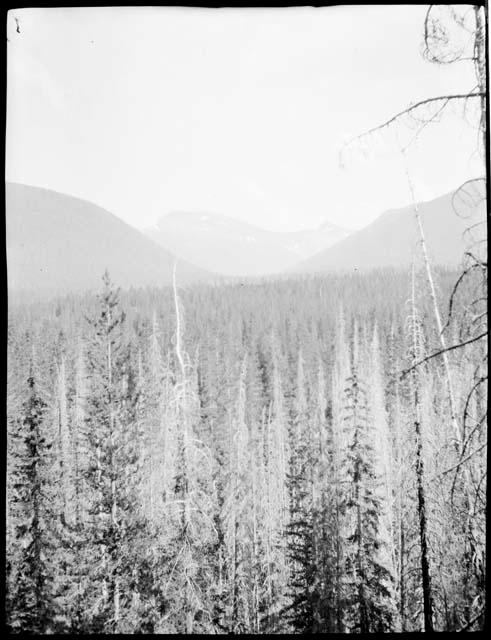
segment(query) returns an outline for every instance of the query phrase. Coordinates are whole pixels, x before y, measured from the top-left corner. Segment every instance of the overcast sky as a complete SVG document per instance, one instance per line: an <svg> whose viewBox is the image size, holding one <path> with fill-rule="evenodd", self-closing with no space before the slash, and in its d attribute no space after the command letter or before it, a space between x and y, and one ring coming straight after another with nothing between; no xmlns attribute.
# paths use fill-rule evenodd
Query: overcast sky
<svg viewBox="0 0 491 640"><path fill-rule="evenodd" d="M139 228L152 225L160 216L175 210L214 212L240 218L268 229L291 230L315 226L325 219L350 229L364 226L383 211L409 203L409 194L400 154L390 140L367 159L356 155L343 170L339 164L339 150L346 139L378 124L416 100L449 92L471 90L475 83L472 68L468 63L437 67L421 59L424 6L361 6L350 7L271 9L111 8L24 9L8 12L8 88L6 180L49 188L94 202ZM466 179L483 173L476 151L477 133L458 114L450 115L439 124L428 127L408 157L418 199L429 199L449 191Z"/></svg>

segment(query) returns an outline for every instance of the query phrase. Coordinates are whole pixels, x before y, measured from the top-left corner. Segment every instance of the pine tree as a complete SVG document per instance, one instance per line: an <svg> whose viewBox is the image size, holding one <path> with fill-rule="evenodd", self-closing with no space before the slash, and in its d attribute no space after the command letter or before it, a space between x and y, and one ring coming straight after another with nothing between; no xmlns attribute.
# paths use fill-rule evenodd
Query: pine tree
<svg viewBox="0 0 491 640"><path fill-rule="evenodd" d="M349 534L346 540L345 586L346 590L344 612L346 624L349 630L363 633L389 631L393 628L392 587L392 576L383 563L385 540L381 539L380 522L382 511L382 501L380 497L380 485L382 480L375 469L376 454L373 444L374 429L369 411L366 386L358 371L363 369L355 324L353 341L352 374L346 381L345 398L345 424L348 446L344 462L344 468L350 483L344 502L344 513Z"/></svg>
<svg viewBox="0 0 491 640"><path fill-rule="evenodd" d="M107 631L119 631L124 625L122 614L128 597L127 582L131 580L132 566L132 538L139 525L134 516L136 474L135 435L136 420L134 414L137 396L129 361L129 354L122 337L122 325L126 315L119 310L118 292L113 289L107 271L103 279L104 288L100 300L100 315L92 322L93 336L89 349L87 371L90 383L85 421L85 434L88 460L85 472L90 503L89 512L91 537L94 544L91 577L94 630Z"/></svg>
<svg viewBox="0 0 491 640"><path fill-rule="evenodd" d="M22 406L22 412L16 421L11 437L12 441L13 459L12 467L9 471L13 479L12 493L9 497L14 528L15 565L11 567L12 573L9 577L9 590L7 618L10 629L15 632L42 634L50 631L50 622L53 618L52 578L48 559L50 544L48 533L51 515L46 497L46 464L51 444L46 439L44 433L47 404L38 391L31 362L30 372L27 382L27 396Z"/></svg>
<svg viewBox="0 0 491 640"><path fill-rule="evenodd" d="M290 562L289 583L291 602L289 609L289 618L294 628L303 632L313 632L317 630L318 622L318 595L319 582L316 553L315 530L316 523L314 513L317 506L314 502L314 469L319 462L318 451L314 449L311 419L308 409L303 357L300 351L297 362L296 388L290 435L290 457L288 479L288 485L290 497L290 517L287 528L288 544L288 554Z"/></svg>
<svg viewBox="0 0 491 640"><path fill-rule="evenodd" d="M53 424L51 439L53 443L51 450L49 473L59 481L52 488L50 495L52 518L50 526L53 541L57 548L57 552L52 559L54 598L57 612L56 619L56 632L76 631L82 631L82 612L83 608L81 582L84 566L82 550L86 542L82 533L83 527L79 508L77 458L77 444L73 438L77 426L72 423L73 415L69 402L68 381L66 362L65 346L61 344L62 352L56 367L57 373L55 391L50 414Z"/></svg>
<svg viewBox="0 0 491 640"><path fill-rule="evenodd" d="M385 388L385 382L382 367L378 329L375 325L370 346L367 370L369 413L374 435L373 442L375 455L374 464L376 475L379 480L379 492L381 511L379 516L380 536L384 543L382 563L392 576L391 587L395 584L396 549L394 531L394 489L393 439L389 429L389 422L386 409ZM395 593L391 596L395 600Z"/></svg>
<svg viewBox="0 0 491 640"><path fill-rule="evenodd" d="M340 459L335 448L336 440L333 433L332 406L328 401L323 364L319 361L318 365L315 409L312 426L313 436L313 448L312 457L314 478L313 511L313 537L316 596L316 602L314 611L315 631L332 633L342 629L341 614L341 572L340 559L343 542L341 538L342 532L342 491L335 480L339 471L335 466L335 460Z"/></svg>
<svg viewBox="0 0 491 640"><path fill-rule="evenodd" d="M337 318L333 360L333 367L331 387L331 427L329 433L329 456L333 494L330 498L333 526L333 537L335 549L335 569L333 579L334 589L335 631L339 633L344 631L342 612L344 605L344 587L343 582L345 558L344 542L347 536L345 529L344 502L345 487L348 481L343 464L343 457L348 445L344 411L346 379L350 376L350 354L347 341L344 311L341 307Z"/></svg>

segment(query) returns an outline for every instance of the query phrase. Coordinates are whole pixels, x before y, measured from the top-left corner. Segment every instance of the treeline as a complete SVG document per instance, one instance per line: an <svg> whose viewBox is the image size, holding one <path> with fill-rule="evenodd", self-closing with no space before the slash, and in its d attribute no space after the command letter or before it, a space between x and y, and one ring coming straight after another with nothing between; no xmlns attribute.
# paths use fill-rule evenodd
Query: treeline
<svg viewBox="0 0 491 640"><path fill-rule="evenodd" d="M8 416L7 615L10 631L41 633L200 633L357 632L477 629L483 624L485 604L486 402L487 353L482 340L424 362L440 345L424 273L384 270L358 274L178 289L116 291L105 274L101 296L69 297L45 304L19 305L9 311L7 412ZM446 330L451 345L464 341L470 330L468 308L484 293L478 277L452 299L452 319ZM440 308L445 309L458 274L442 270L438 274Z"/></svg>

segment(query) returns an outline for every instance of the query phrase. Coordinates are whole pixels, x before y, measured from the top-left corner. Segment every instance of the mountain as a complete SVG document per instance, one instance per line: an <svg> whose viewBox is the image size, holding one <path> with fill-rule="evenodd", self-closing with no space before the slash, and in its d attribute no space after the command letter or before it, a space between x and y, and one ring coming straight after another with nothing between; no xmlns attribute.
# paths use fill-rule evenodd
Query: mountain
<svg viewBox="0 0 491 640"><path fill-rule="evenodd" d="M352 231L326 221L317 228L292 232L277 233L282 243L290 250L304 258L310 257L318 252L331 246L350 235Z"/></svg>
<svg viewBox="0 0 491 640"><path fill-rule="evenodd" d="M162 285L171 283L174 256L135 229L104 209L86 201L46 189L14 183L6 183L6 235L8 284L10 292L29 291L40 293L55 294L78 290L100 289L102 272L107 268L114 283L122 287L150 285ZM209 277L205 272L184 261L179 260L177 268L178 283L187 283Z"/></svg>
<svg viewBox="0 0 491 640"><path fill-rule="evenodd" d="M299 259L307 257L345 237L349 232L327 222L318 229L293 232L277 232L265 230L245 222L217 214L189 212L174 212L162 217L155 226L144 230L145 234L166 249L187 260L191 260L202 268L231 276L254 276L278 273L297 263Z"/></svg>
<svg viewBox="0 0 491 640"><path fill-rule="evenodd" d="M388 211L379 216L375 221L332 246L299 263L288 271L301 272L316 272L339 269L346 270L361 270L384 266L403 267L411 264L413 253L418 250L419 234L412 205L404 208ZM475 192L465 199L461 198L457 204L459 216L452 206L453 192L419 205L428 253L434 264L454 266L459 264L465 251L472 241L465 231L470 225L486 221L486 207L484 192L477 182L471 189ZM478 239L486 236L486 224L478 224L473 231L473 238Z"/></svg>

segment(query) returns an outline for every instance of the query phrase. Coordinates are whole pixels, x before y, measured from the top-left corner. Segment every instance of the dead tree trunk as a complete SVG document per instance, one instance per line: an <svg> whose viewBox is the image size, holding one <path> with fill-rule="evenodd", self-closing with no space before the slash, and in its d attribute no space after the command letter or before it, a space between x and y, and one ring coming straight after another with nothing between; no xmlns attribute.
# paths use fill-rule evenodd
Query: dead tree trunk
<svg viewBox="0 0 491 640"><path fill-rule="evenodd" d="M414 429L416 453L416 467L417 507L419 523L420 555L423 596L424 620L424 632L433 632L433 602L428 550L427 522L426 501L424 482L424 473L423 450L421 432L421 411L419 390L420 386L419 371L414 368L411 375L412 389L412 396L415 419L414 420ZM413 265L411 300L411 343L411 353L413 360L417 361L419 348L418 323L416 314L414 269Z"/></svg>

